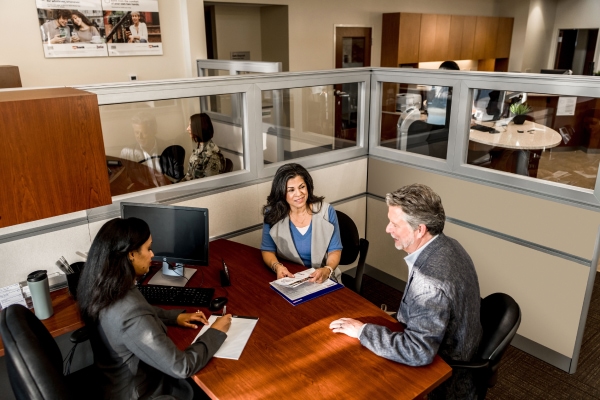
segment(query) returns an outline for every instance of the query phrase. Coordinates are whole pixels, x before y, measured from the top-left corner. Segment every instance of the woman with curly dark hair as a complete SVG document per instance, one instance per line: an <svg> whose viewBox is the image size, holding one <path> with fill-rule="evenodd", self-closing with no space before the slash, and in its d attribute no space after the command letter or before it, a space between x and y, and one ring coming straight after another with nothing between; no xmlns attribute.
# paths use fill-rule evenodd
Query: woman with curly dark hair
<svg viewBox="0 0 600 400"><path fill-rule="evenodd" d="M167 335L166 324L177 325L197 329L197 322L208 323L203 313L185 313L181 310L166 310L152 306L145 300L135 285L136 279L147 273L153 256L152 239L148 225L143 220L136 218L121 219L117 218L104 224L93 241L78 287L78 301L82 317L89 332L96 365L104 375L102 383L104 398L117 399L152 398L163 395L171 395L178 399L192 399L199 390L196 384L187 380L205 366L226 339L232 315L221 317L194 343L185 350L179 350Z"/></svg>
<svg viewBox="0 0 600 400"><path fill-rule="evenodd" d="M311 274L310 282L322 283L332 276L340 281L341 273L338 268L342 247L336 213L333 207L325 202L323 197L314 196L312 178L306 169L298 164L291 163L281 166L276 172L266 204L263 208L264 221L261 248L264 263L277 274L277 279L293 276L283 264L278 261L279 257L301 264L309 268L315 268L315 272Z"/></svg>

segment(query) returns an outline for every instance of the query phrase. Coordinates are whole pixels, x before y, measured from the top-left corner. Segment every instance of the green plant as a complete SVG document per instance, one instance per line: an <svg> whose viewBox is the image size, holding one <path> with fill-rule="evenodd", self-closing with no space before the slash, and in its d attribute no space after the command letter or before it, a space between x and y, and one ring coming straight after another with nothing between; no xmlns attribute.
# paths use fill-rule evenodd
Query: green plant
<svg viewBox="0 0 600 400"><path fill-rule="evenodd" d="M516 103L510 106L510 112L515 115L523 115L528 113L532 111L531 107L525 103L520 104Z"/></svg>
<svg viewBox="0 0 600 400"><path fill-rule="evenodd" d="M596 71L595 73L594 71L594 76L600 76L600 71Z"/></svg>

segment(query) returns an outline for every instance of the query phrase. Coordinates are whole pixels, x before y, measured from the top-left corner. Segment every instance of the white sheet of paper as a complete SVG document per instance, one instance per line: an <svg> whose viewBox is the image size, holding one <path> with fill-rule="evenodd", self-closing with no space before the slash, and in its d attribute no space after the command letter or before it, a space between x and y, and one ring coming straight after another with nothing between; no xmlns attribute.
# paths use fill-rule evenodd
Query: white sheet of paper
<svg viewBox="0 0 600 400"><path fill-rule="evenodd" d="M5 308L13 304L20 304L27 307L21 288L19 284L13 284L8 286L0 288L0 307Z"/></svg>
<svg viewBox="0 0 600 400"><path fill-rule="evenodd" d="M558 100L556 111L556 116L566 116L575 115L575 111L577 99L576 97L570 97L560 96Z"/></svg>
<svg viewBox="0 0 600 400"><path fill-rule="evenodd" d="M239 360L243 350L258 320L258 319L239 317L234 316L225 341L213 357ZM220 316L211 315L208 320L209 324L203 327L192 343L196 341L216 320Z"/></svg>

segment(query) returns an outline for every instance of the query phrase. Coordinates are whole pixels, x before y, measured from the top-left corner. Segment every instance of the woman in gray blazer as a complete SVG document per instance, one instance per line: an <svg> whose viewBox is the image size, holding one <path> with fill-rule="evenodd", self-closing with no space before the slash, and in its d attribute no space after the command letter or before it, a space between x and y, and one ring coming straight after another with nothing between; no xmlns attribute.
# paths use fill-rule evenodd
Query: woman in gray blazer
<svg viewBox="0 0 600 400"><path fill-rule="evenodd" d="M90 337L96 365L103 373L104 397L112 399L148 399L167 395L160 398L193 399L195 394L199 390L193 381L186 381L206 364L226 339L226 333L231 323L231 314L220 318L194 343L183 351L179 350L167 335L166 324L177 325L197 329L197 322L208 323L203 313L183 313L184 310L166 310L152 306L147 302L135 286L136 279L148 272L153 254L151 249L152 239L148 225L140 219L134 218L122 219L118 218L108 221L99 231L92 244L78 287L78 301L82 318L90 332Z"/></svg>

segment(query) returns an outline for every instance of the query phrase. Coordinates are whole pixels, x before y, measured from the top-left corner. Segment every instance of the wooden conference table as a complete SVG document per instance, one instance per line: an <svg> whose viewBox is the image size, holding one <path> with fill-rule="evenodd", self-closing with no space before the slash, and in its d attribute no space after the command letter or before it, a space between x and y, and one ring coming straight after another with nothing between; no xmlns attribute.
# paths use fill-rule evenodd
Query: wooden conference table
<svg viewBox="0 0 600 400"><path fill-rule="evenodd" d="M226 240L218 240L210 243L210 267L200 267L191 279L190 286L216 287L215 296L228 296L227 313L256 316L259 320L239 360L213 358L193 379L213 399L281 398L294 399L355 398L409 399L418 398L428 393L451 376L451 368L437 355L432 364L424 367L410 367L376 356L354 339L342 334L335 334L328 329L330 322L343 316L387 326L394 331L401 327L394 319L360 296L345 288L296 306L292 306L268 286L275 276L264 266L258 249ZM197 335L197 330L169 326L168 334L181 350L186 348ZM228 264L232 286L220 288L219 272L222 258ZM285 262L291 272L300 271L303 267ZM204 308L199 308L208 316L211 312ZM189 312L197 309L188 307Z"/></svg>

